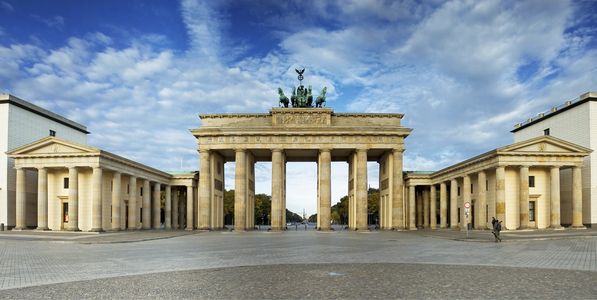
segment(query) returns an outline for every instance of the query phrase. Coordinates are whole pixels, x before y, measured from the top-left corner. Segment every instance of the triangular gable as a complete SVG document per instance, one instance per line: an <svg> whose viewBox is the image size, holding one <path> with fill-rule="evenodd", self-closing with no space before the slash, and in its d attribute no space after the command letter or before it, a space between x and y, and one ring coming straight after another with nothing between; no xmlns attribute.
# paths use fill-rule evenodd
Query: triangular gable
<svg viewBox="0 0 597 300"><path fill-rule="evenodd" d="M565 153L588 154L593 151L592 150L570 142L550 136L542 136L530 139L513 144L497 149L498 153L502 154L507 153L535 152L554 153Z"/></svg>
<svg viewBox="0 0 597 300"><path fill-rule="evenodd" d="M49 154L67 153L71 154L76 153L84 154L99 153L100 151L99 149L83 145L76 144L68 141L53 137L47 137L42 139L26 145L19 147L8 152L8 155L26 155Z"/></svg>

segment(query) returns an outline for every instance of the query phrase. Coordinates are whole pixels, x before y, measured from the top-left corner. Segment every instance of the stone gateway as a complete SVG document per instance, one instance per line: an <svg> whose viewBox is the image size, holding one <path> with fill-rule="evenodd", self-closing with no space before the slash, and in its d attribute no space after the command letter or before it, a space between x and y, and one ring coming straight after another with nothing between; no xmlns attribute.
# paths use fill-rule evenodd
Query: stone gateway
<svg viewBox="0 0 597 300"><path fill-rule="evenodd" d="M331 161L347 161L349 166L349 207L348 226L353 230L367 230L367 161L376 161L380 163L380 196L383 203L380 207L381 229L401 229L406 227L404 216L407 207L403 199L402 161L405 139L412 130L401 126L402 114L352 113L335 113L329 108L273 108L268 114L201 114L202 127L191 131L197 139L201 164L199 187L199 209L204 212L199 215L199 229L223 229L222 216L210 214L222 206L222 189L216 189L224 179L223 164L227 161L236 161L235 188L235 215L234 226L236 230L252 229L256 223L253 216L254 200L254 166L256 161L272 161L272 230L281 230L285 228L286 190L286 161L315 161L318 166L318 210L317 229L330 230L331 188Z"/></svg>

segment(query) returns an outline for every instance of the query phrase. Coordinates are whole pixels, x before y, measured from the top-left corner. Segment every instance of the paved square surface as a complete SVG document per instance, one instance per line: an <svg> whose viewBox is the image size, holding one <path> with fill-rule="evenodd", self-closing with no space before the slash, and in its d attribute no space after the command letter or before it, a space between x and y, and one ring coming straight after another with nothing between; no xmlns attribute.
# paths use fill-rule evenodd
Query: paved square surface
<svg viewBox="0 0 597 300"><path fill-rule="evenodd" d="M17 298L24 295L34 297L91 298L102 294L95 288L100 287L108 297L119 295L109 292L128 288L126 282L141 282L128 295L140 297L175 297L167 288L181 284L179 297L193 298L230 297L300 298L304 294L308 298L359 298L365 296L363 288L371 286L370 296L403 298L424 297L459 296L453 291L472 284L486 283L485 289L472 289L470 294L459 294L464 297L506 296L513 291L533 291L538 287L545 286L543 297L557 298L563 295L580 298L597 298L597 237L589 236L541 240L519 240L501 243L464 241L427 236L425 232L274 232L204 232L188 234L182 231L170 233L160 239L141 241L102 243L79 243L79 238L63 239L29 240L23 235L9 237L0 235L0 290L0 298ZM339 273L336 285L356 287L355 281L364 286L355 293L317 294L315 283L303 285L312 281L314 276L334 277ZM450 293L412 293L400 285L400 281L413 289L419 283L422 291L449 289ZM244 294L238 287L255 286L255 294ZM190 281L199 290L194 293L184 284ZM261 289L266 281L276 291ZM35 286L46 285L39 291L47 291L37 294ZM78 292L74 294L60 294L71 289ZM51 287L58 288L57 294L50 294ZM367 284L363 283L364 278L376 279ZM505 286L496 289L496 284L502 281ZM163 289L151 294L163 282ZM89 294L76 294L85 291L85 284ZM487 232L478 234L491 235Z"/></svg>

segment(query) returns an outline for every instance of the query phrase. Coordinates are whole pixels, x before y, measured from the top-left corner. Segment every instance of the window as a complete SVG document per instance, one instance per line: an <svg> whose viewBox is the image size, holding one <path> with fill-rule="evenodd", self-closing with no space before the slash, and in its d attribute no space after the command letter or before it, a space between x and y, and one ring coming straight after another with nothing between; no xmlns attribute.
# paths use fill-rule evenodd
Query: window
<svg viewBox="0 0 597 300"><path fill-rule="evenodd" d="M535 220L535 206L536 202L534 201L529 201L529 220L530 222L534 222Z"/></svg>
<svg viewBox="0 0 597 300"><path fill-rule="evenodd" d="M56 131L52 130L49 130L49 135L53 137L57 136L56 135Z"/></svg>
<svg viewBox="0 0 597 300"><path fill-rule="evenodd" d="M460 196L460 187L457 187L457 195Z"/></svg>
<svg viewBox="0 0 597 300"><path fill-rule="evenodd" d="M458 209L458 223L462 222L461 221L460 218L461 220L461 214L460 213L461 209L459 207Z"/></svg>
<svg viewBox="0 0 597 300"><path fill-rule="evenodd" d="M548 129L544 129L544 135L549 136L550 134L550 128L546 128Z"/></svg>
<svg viewBox="0 0 597 300"><path fill-rule="evenodd" d="M64 189L68 189L69 187L69 178L67 177L66 176L63 180L63 187Z"/></svg>
<svg viewBox="0 0 597 300"><path fill-rule="evenodd" d="M127 184L127 194L130 194L130 184Z"/></svg>
<svg viewBox="0 0 597 300"><path fill-rule="evenodd" d="M471 194L473 194L473 184L471 184Z"/></svg>
<svg viewBox="0 0 597 300"><path fill-rule="evenodd" d="M535 187L535 176L529 176L529 187Z"/></svg>
<svg viewBox="0 0 597 300"><path fill-rule="evenodd" d="M488 191L488 180L486 180L486 191Z"/></svg>
<svg viewBox="0 0 597 300"><path fill-rule="evenodd" d="M141 187L140 190L140 196L143 196L143 187Z"/></svg>

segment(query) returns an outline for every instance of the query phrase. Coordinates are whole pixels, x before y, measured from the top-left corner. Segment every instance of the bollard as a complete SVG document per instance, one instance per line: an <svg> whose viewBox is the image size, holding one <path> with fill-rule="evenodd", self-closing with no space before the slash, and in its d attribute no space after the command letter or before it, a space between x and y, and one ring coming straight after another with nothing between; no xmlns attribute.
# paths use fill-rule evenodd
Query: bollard
<svg viewBox="0 0 597 300"><path fill-rule="evenodd" d="M4 223L0 223L0 231L4 231L5 230L4 227Z"/></svg>

